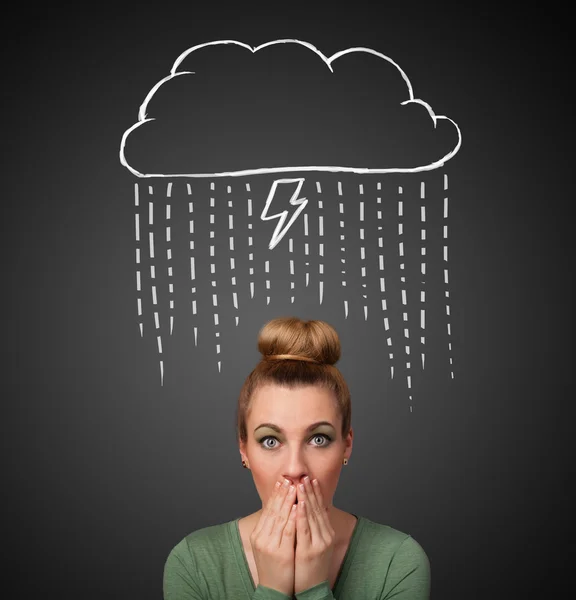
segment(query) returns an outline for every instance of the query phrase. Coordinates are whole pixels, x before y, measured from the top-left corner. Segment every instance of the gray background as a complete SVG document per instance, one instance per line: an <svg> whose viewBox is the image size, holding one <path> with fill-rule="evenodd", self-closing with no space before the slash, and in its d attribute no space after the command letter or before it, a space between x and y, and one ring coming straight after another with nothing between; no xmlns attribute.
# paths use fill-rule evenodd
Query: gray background
<svg viewBox="0 0 576 600"><path fill-rule="evenodd" d="M163 563L172 546L193 530L248 514L261 506L249 473L242 468L235 441L234 414L239 388L258 360L257 331L269 319L286 314L329 321L340 334L344 353L338 365L352 390L355 446L334 501L341 508L410 533L423 545L432 563L432 599L549 597L568 564L568 435L573 397L570 280L573 271L568 219L570 138L573 123L562 15L516 14L480 7L470 14L423 8L336 11L311 13L286 5L257 12L245 7L230 11L165 4L149 12L119 7L72 13L53 7L10 17L4 27L2 247L4 319L2 416L4 529L3 564L18 598L160 599ZM412 413L402 378L389 379L381 327L366 323L357 305L347 320L335 297L318 307L315 291L298 286L301 294L294 304L280 291L265 305L262 264L256 274L257 298L237 312L223 308L222 374L215 367L213 331L206 316L200 332L202 343L194 347L189 327L177 326L167 348L164 386L160 387L154 339L139 336L135 308L133 178L117 161L121 133L135 121L139 104L184 49L202 42L229 38L255 45L286 36L309 41L327 55L348 47L369 46L395 59L410 76L417 95L460 124L464 139L462 149L447 167L452 192L450 258L455 379L448 377L442 333L431 328L431 367L416 377ZM261 245L270 238L269 222L254 235ZM229 324L240 313L239 327Z"/></svg>

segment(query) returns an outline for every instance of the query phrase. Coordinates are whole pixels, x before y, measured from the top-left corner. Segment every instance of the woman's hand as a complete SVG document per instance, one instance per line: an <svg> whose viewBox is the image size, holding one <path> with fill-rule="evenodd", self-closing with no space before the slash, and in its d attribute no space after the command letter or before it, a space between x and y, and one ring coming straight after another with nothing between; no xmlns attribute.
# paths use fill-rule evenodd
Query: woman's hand
<svg viewBox="0 0 576 600"><path fill-rule="evenodd" d="M294 593L297 594L324 581L329 581L329 576L336 536L328 517L328 508L325 507L319 483L313 484L306 478L304 491L297 487L298 504L296 522L296 541L295 560Z"/></svg>
<svg viewBox="0 0 576 600"><path fill-rule="evenodd" d="M296 510L292 508L296 499L296 490L286 482L284 486L277 482L275 489L262 513L258 522L250 537L251 546L258 573L259 585L270 588L290 596L293 594L294 587L296 518L295 517Z"/></svg>

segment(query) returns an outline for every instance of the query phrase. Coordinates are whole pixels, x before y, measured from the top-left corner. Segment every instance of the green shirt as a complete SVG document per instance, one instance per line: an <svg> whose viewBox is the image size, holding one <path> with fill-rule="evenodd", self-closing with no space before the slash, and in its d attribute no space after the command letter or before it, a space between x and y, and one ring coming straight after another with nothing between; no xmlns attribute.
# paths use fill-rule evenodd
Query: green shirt
<svg viewBox="0 0 576 600"><path fill-rule="evenodd" d="M363 517L357 517L357 522L334 587L330 589L328 579L291 597L273 589L259 585L255 588L241 540L237 519L222 524L206 527L190 533L171 550L164 566L163 591L165 600L293 600L413 600L428 600L430 592L430 566L428 558L421 546L411 536L385 525L381 525Z"/></svg>

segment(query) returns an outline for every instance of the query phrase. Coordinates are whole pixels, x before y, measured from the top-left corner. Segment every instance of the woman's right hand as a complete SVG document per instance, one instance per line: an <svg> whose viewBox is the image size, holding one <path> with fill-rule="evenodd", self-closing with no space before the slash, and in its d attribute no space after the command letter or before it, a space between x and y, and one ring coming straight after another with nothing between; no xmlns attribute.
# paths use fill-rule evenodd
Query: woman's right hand
<svg viewBox="0 0 576 600"><path fill-rule="evenodd" d="M262 513L258 522L250 537L251 546L258 573L259 584L290 596L294 594L295 555L296 509L292 509L296 499L296 491L294 486L286 485L281 485L277 483L274 491Z"/></svg>

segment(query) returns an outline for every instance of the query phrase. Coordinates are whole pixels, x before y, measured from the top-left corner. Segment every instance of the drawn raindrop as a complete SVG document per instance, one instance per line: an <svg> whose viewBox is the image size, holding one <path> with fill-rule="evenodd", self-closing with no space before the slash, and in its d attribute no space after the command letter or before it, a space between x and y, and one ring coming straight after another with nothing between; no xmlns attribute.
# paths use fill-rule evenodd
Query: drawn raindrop
<svg viewBox="0 0 576 600"><path fill-rule="evenodd" d="M361 267L362 287L366 288L367 284L365 283L366 275L366 265L365 246L361 246L360 251ZM359 208L360 214L359 216L361 224L364 222L364 202L362 199L359 203ZM363 243L364 239L364 228L360 226L359 234L360 242ZM364 305L364 317L366 321L368 317L368 307L366 302ZM363 184L359 184L359 190L360 196L364 194ZM367 300L367 294L363 294L362 297Z"/></svg>
<svg viewBox="0 0 576 600"><path fill-rule="evenodd" d="M402 304L404 308L402 312L404 324L405 350L407 356L406 363L406 378L408 390L411 390L411 380L410 341L410 335L408 319L407 287L406 282L406 277L403 235L404 237L403 224L403 200L398 200L398 213L399 221L398 230L399 246L400 268L403 273L400 278L402 284L401 288ZM401 196L403 193L403 188L399 185L397 193ZM408 395L411 402L412 400L412 395ZM409 410L412 410L411 405Z"/></svg>
<svg viewBox="0 0 576 600"><path fill-rule="evenodd" d="M156 271L154 245L154 232L152 228L154 224L154 204L152 200L149 200L149 224L150 228L149 235L149 252L150 268L151 288L154 318L157 335L157 346L158 350L161 380L161 386L163 383L164 371L162 341L160 330L160 323L156 279ZM154 194L153 186L148 185L148 193L150 197Z"/></svg>
<svg viewBox="0 0 576 600"><path fill-rule="evenodd" d="M269 260L265 260L265 273L268 274L269 272ZM270 279L266 278L268 279L265 279L265 283L266 289L270 290ZM268 306L270 302L270 297L268 294L266 297L266 302Z"/></svg>
<svg viewBox="0 0 576 600"><path fill-rule="evenodd" d="M446 304L447 327L449 355L449 361L451 368L451 378L454 379L452 348L452 337L450 318L450 308L449 297L450 299L449 282L448 255L448 191L448 178L447 174L444 174L444 190L446 191L446 195L444 198L444 212L443 217L444 221L443 230L443 237L444 241L443 252L443 257L445 264L444 277Z"/></svg>
<svg viewBox="0 0 576 600"><path fill-rule="evenodd" d="M232 253L234 252L234 236L230 235L229 239L230 261L230 268L231 272L235 271L235 259ZM230 231L233 232L234 228L233 211L230 210L228 217L228 226ZM237 293L235 289L232 293L234 309L235 308L237 312L239 309ZM231 283L233 287L236 287L236 278L233 274L231 277ZM228 202L228 207L231 209L234 207L232 198ZM237 327L239 323L239 315L235 315L235 323ZM232 190L231 185L226 188L229 195Z"/></svg>
<svg viewBox="0 0 576 600"><path fill-rule="evenodd" d="M213 293L212 297L214 310L213 316L215 328L219 327L219 315L216 309L218 308L218 297L217 293ZM210 263L210 273L214 276L211 282L212 287L217 288L216 264L215 260ZM215 224L215 212L209 213L211 229L210 227L209 234L210 240L215 239L215 229L211 227ZM210 208L215 208L215 196L211 194L210 197ZM210 256L215 257L215 245L210 243ZM216 343L216 354L220 354L220 344ZM214 193L215 187L215 183L211 181L210 188ZM214 335L217 339L220 335L220 333L217 328ZM221 370L221 362L220 359L217 363L219 373Z"/></svg>
<svg viewBox="0 0 576 600"><path fill-rule="evenodd" d="M324 264L320 259L319 266L319 304L321 305L323 300L324 284L323 280L324 270ZM322 214L319 214L318 221L319 238L322 239L324 234L323 225L323 220L324 218ZM322 259L324 255L324 243L320 240L318 247L319 257ZM319 213L323 210L323 201L320 199L318 199L318 209ZM322 191L320 182L316 182L317 192L320 195Z"/></svg>
<svg viewBox="0 0 576 600"><path fill-rule="evenodd" d="M290 255L291 254L295 251L294 250L293 238L289 238L288 243L288 247ZM290 275L293 276L295 275L294 268L294 259L291 258L289 261L290 269ZM295 287L295 283L293 278L290 282L291 289L292 291ZM291 295L291 303L294 303L295 298L294 294L292 297Z"/></svg>
<svg viewBox="0 0 576 600"><path fill-rule="evenodd" d="M253 224L251 220L252 214L252 199L250 196L247 200L247 204L248 224L247 223L248 230L253 230ZM249 274L252 276L249 283L250 287L251 297L252 300L254 297L254 267L250 265L249 270ZM251 247L253 246L253 237L249 235L248 238L248 246ZM252 252L250 252L248 257L250 262L253 262L254 256ZM250 184L246 182L246 191L251 192Z"/></svg>
<svg viewBox="0 0 576 600"><path fill-rule="evenodd" d="M378 235L378 247L382 248L382 252L378 254L379 269L382 273L380 280L381 303L381 307L383 314L383 321L386 334L386 343L389 349L389 354L391 378L394 379L394 363L393 365L394 355L392 345L392 337L390 333L390 327L386 294L386 284L384 272L385 265L384 254L384 240L383 235ZM382 213L381 206L377 206L377 227L378 231L383 231L383 226ZM377 204L382 205L382 197L377 195ZM382 189L381 182L377 182L377 188L378 192Z"/></svg>
<svg viewBox="0 0 576 600"><path fill-rule="evenodd" d="M345 251L346 247L345 242L345 236L343 232L344 228L344 221L340 219L339 225L342 232L340 236L341 245L340 250L343 256L341 259L341 262L344 266L346 262L345 255ZM346 287L346 270L344 267L341 271L342 277L341 283L342 287ZM345 319L348 317L348 301L344 298ZM338 185L338 195L342 197L342 184L339 180ZM339 202L339 211L342 216L344 213L344 206L342 202Z"/></svg>
<svg viewBox="0 0 576 600"><path fill-rule="evenodd" d="M171 240L171 226L169 225L171 217L171 205L167 200L166 207L166 237L168 274L170 301L169 299L170 322L170 336L173 332L174 318L174 285L172 279L173 279L172 250L170 246ZM171 198L172 182L169 182L167 188L167 198Z"/></svg>
<svg viewBox="0 0 576 600"><path fill-rule="evenodd" d="M195 257L194 253L195 249L195 244L192 238L194 234L194 218L189 218L189 231L190 239L189 243L190 255L190 276L192 285L191 289L192 297L191 305L194 318L197 313L196 287L195 282L196 278ZM193 327L194 335L194 341L196 347L198 344L198 328L195 324ZM189 200L188 207L190 216L193 216L194 206L193 200ZM187 192L190 197L192 194L192 189L189 183L187 185Z"/></svg>
<svg viewBox="0 0 576 600"><path fill-rule="evenodd" d="M305 211L303 215L304 219L304 239L307 240L309 235L308 228L308 213ZM310 276L310 269L309 271L310 262L305 260L305 278L306 282L305 284L307 288L309 286ZM309 255L309 245L308 241L304 241L304 246L305 256L308 257Z"/></svg>
<svg viewBox="0 0 576 600"><path fill-rule="evenodd" d="M422 349L421 356L422 368L424 371L425 365L425 353L424 349L425 345L425 318L426 314L425 303L425 288L424 290L426 279L426 224L426 207L424 203L425 197L425 182L421 182L421 186L420 197L422 202L420 207L421 211L421 220L422 224L421 233L421 279L420 300L421 304L420 315L421 340Z"/></svg>
<svg viewBox="0 0 576 600"><path fill-rule="evenodd" d="M140 232L140 218L139 209L140 205L139 200L139 188L138 183L134 183L135 208L136 206L135 215L135 233L136 247L135 251L136 257L136 278L137 300L138 322L141 337L143 337L143 319L142 296L142 291L141 272L140 267L141 263Z"/></svg>

